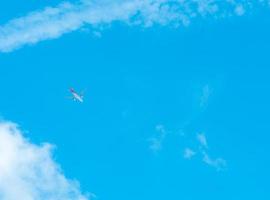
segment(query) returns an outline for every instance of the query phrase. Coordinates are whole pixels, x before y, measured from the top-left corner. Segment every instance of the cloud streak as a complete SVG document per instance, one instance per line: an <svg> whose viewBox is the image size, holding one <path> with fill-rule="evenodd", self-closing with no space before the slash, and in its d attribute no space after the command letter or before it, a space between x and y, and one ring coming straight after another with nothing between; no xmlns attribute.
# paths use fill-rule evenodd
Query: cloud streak
<svg viewBox="0 0 270 200"><path fill-rule="evenodd" d="M255 4L253 0L226 0L222 1L218 0L120 0L112 1L108 0L96 1L84 0L77 3L64 2L55 7L48 7L39 11L32 12L22 17L14 19L1 26L0 27L0 52L9 52L19 48L25 45L30 45L45 40L57 38L67 33L78 30L88 24L93 28L95 28L118 21L131 25L141 25L144 27L149 27L155 24L164 25L172 24L176 26L182 25L187 26L194 18L210 16L217 18L222 18L233 15L242 15ZM261 0L260 4L266 3L268 0Z"/></svg>
<svg viewBox="0 0 270 200"><path fill-rule="evenodd" d="M82 194L79 188L78 182L66 178L57 163L53 160L51 151L52 147L50 144L35 145L24 138L21 132L14 123L6 122L0 122L0 199L5 200L54 200L58 199L73 200L87 200L88 198Z"/></svg>

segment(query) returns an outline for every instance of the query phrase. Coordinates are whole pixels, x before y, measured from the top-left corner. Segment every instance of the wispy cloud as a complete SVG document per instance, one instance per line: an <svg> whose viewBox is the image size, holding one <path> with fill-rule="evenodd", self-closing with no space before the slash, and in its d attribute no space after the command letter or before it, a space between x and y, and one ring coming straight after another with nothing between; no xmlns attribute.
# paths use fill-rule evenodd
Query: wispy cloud
<svg viewBox="0 0 270 200"><path fill-rule="evenodd" d="M200 100L200 107L205 108L203 107L207 106L209 98L211 94L211 90L209 85L205 85L202 89L202 92Z"/></svg>
<svg viewBox="0 0 270 200"><path fill-rule="evenodd" d="M201 145L205 148L208 148L207 140L205 135L202 133L201 134L197 134L197 140L199 141L200 145Z"/></svg>
<svg viewBox="0 0 270 200"><path fill-rule="evenodd" d="M212 158L210 157L208 151L209 153L208 143L205 134L201 133L202 134L197 134L197 140L199 143L199 144L196 149L185 148L184 151L183 157L186 159L191 159L196 155L201 156L202 161L206 164L210 166L215 168L218 172L219 171L226 169L227 165L227 161L222 158Z"/></svg>
<svg viewBox="0 0 270 200"><path fill-rule="evenodd" d="M41 41L60 37L64 34L74 31L89 25L93 28L97 28L104 25L112 23L116 21L120 21L129 25L141 25L146 28L155 24L164 25L172 24L176 26L182 25L187 26L194 18L210 16L214 18L222 18L233 15L243 15L247 10L251 9L255 1L241 0L226 0L222 1L218 0L118 0L114 1L108 0L95 1L83 0L76 3L65 2L55 7L47 7L43 10L32 12L22 17L14 19L1 26L0 27L0 52L10 52L24 45L34 44ZM261 0L259 4L264 4L268 0Z"/></svg>
<svg viewBox="0 0 270 200"><path fill-rule="evenodd" d="M149 139L150 145L149 147L151 151L153 151L155 153L159 152L162 148L163 141L165 138L167 133L163 125L157 125L156 128L156 135L153 137Z"/></svg>
<svg viewBox="0 0 270 200"><path fill-rule="evenodd" d="M207 164L217 169L218 171L223 170L225 169L227 165L226 161L222 158L217 158L213 159L209 157L209 156L206 152L202 152L203 156L203 161Z"/></svg>
<svg viewBox="0 0 270 200"><path fill-rule="evenodd" d="M216 159L210 158L210 156L208 154L209 148L208 150L208 145L207 140L205 134L197 134L197 139L199 142L201 146L200 146L199 150L203 157L202 159L204 163L208 164L208 165L213 167L217 169L219 171L223 169L225 169L226 165L227 165L226 161L222 158L214 158Z"/></svg>
<svg viewBox="0 0 270 200"><path fill-rule="evenodd" d="M184 155L183 155L185 159L191 159L194 155L195 157L196 152L189 148L186 148L184 151Z"/></svg>
<svg viewBox="0 0 270 200"><path fill-rule="evenodd" d="M73 200L87 200L94 196L89 195L89 198L80 191L78 182L67 179L61 170L59 165L53 160L52 151L51 153L52 146L49 144L35 145L25 138L15 124L8 122L1 122L0 125L0 199L5 200L54 200L58 199Z"/></svg>
<svg viewBox="0 0 270 200"><path fill-rule="evenodd" d="M243 5L238 5L235 9L235 13L240 16L241 16L245 13L245 9L244 9Z"/></svg>

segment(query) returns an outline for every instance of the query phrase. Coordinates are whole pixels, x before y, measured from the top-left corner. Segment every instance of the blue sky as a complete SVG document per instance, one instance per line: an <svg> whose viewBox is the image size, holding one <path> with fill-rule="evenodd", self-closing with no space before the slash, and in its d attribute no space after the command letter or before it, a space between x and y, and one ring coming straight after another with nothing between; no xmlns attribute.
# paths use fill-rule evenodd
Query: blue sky
<svg viewBox="0 0 270 200"><path fill-rule="evenodd" d="M269 9L266 1L259 3L255 1L230 1L234 3L214 1L210 4L203 1L207 7L204 12L197 11L197 4L191 5L192 15L182 10L181 3L173 10L153 11L153 7L147 7L143 4L128 10L121 7L126 2L122 1L108 13L108 8L115 5L105 0L102 5L94 1L89 7L84 3L71 2L71 7L66 10L59 6L60 1L32 1L23 5L18 0L2 1L0 12L0 64L1 80L0 114L3 121L11 121L18 124L22 136L40 148L45 141L56 146L50 158L62 168L62 172L67 179L76 179L80 184L81 194L94 193L87 199L114 200L183 199L187 200L204 199L212 200L261 199L270 199L268 185L270 161L268 154L269 150L269 126L268 117L270 109L269 51L270 35ZM70 86L79 91L85 90L85 100L82 104L68 100ZM50 17L42 10L47 6L51 6L63 12L60 17L57 13ZM94 9L99 9L94 21L81 13L91 13ZM7 187L0 180L0 191L7 194ZM161 7L169 1L152 1ZM31 18L40 15L38 23L32 23ZM69 200L80 200L79 196L62 198ZM4 196L2 200L13 200L9 195ZM185 14L185 21L182 15L171 18L180 13ZM123 13L116 16L110 13ZM60 23L53 23L60 18ZM38 163L37 167L44 167ZM167 6L172 6L170 1Z"/></svg>

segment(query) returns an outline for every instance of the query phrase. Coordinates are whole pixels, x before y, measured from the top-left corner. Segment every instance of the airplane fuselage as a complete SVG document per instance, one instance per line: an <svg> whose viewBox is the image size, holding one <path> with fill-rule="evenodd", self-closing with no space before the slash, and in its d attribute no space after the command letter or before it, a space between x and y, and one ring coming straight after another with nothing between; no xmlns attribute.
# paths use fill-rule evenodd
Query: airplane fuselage
<svg viewBox="0 0 270 200"><path fill-rule="evenodd" d="M74 98L81 102L83 102L83 101L82 97L77 94L78 93L73 93Z"/></svg>
<svg viewBox="0 0 270 200"><path fill-rule="evenodd" d="M76 100L80 102L83 102L83 100L82 96L77 93L77 92L72 89L70 91L75 101Z"/></svg>

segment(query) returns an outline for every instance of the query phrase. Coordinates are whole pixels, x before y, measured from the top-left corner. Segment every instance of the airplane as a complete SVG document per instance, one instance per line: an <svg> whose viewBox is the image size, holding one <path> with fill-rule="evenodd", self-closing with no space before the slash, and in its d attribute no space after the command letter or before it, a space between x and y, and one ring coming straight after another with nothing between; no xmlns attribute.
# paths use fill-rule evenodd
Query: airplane
<svg viewBox="0 0 270 200"><path fill-rule="evenodd" d="M71 97L74 101L78 101L82 103L83 103L83 97L84 97L82 93L80 94L76 92L73 88L70 88L70 93L71 91L72 97Z"/></svg>

